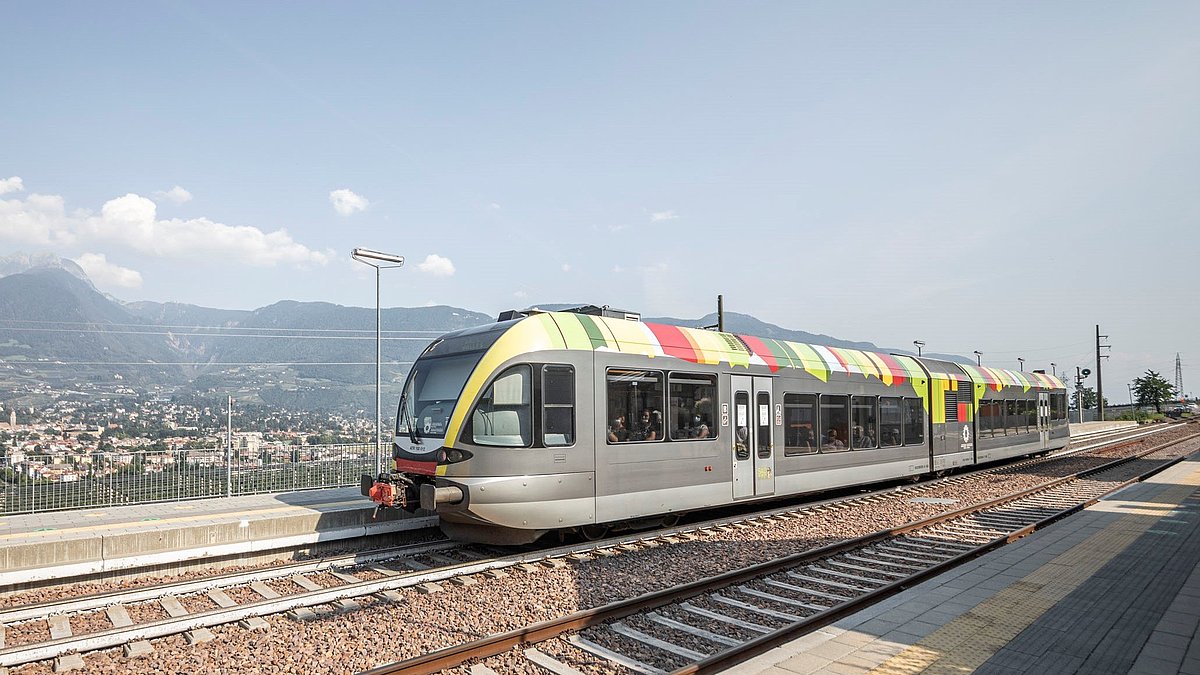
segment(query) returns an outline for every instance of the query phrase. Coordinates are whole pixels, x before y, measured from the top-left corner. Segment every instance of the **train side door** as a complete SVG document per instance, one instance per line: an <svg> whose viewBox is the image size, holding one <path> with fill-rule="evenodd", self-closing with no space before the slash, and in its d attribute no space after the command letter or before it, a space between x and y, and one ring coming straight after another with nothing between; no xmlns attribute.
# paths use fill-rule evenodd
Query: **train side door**
<svg viewBox="0 0 1200 675"><path fill-rule="evenodd" d="M731 376L732 405L731 418L733 432L729 448L733 470L733 495L735 499L774 494L774 462L772 424L772 394L770 378L757 378L750 376Z"/></svg>
<svg viewBox="0 0 1200 675"><path fill-rule="evenodd" d="M1049 392L1038 392L1037 427L1039 432L1040 446L1043 450L1049 448L1050 424L1050 417Z"/></svg>

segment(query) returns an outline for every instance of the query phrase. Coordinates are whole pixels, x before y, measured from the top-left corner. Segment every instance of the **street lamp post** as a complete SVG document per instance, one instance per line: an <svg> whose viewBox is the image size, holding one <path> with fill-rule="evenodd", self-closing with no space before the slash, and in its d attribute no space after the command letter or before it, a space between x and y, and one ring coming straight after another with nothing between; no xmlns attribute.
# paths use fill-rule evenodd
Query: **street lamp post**
<svg viewBox="0 0 1200 675"><path fill-rule="evenodd" d="M380 475L382 468L381 387L381 315L380 292L380 269L385 268L401 267L405 261L403 256L361 248L356 248L351 251L351 258L375 268L376 274L376 342L375 419L375 440L376 444L375 459L375 476Z"/></svg>
<svg viewBox="0 0 1200 675"><path fill-rule="evenodd" d="M1016 358L1019 362L1020 366L1020 369L1023 373L1024 369L1024 363L1025 359L1021 357Z"/></svg>
<svg viewBox="0 0 1200 675"><path fill-rule="evenodd" d="M982 352L977 350L976 349L973 353L976 355L977 359L977 366L981 368L981 360Z"/></svg>
<svg viewBox="0 0 1200 675"><path fill-rule="evenodd" d="M1050 364L1052 367L1052 375L1056 378L1057 378L1056 365L1056 363L1052 362Z"/></svg>
<svg viewBox="0 0 1200 675"><path fill-rule="evenodd" d="M913 343L918 349L918 356L921 356L922 351L922 347L926 344L924 341L918 340L914 340Z"/></svg>

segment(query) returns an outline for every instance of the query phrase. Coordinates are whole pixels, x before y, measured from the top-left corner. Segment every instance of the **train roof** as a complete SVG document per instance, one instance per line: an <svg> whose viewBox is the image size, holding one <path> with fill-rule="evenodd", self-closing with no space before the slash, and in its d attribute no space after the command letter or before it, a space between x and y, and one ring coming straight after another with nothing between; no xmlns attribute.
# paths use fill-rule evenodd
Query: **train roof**
<svg viewBox="0 0 1200 675"><path fill-rule="evenodd" d="M776 339L566 312L544 312L510 322L505 330L514 340L501 339L496 348L518 351L541 349L560 349L606 351L655 357L670 357L693 363L713 365L725 363L731 366L764 366L773 372L786 368L801 369L822 381L828 381L831 373L861 374L865 377L877 377L887 385L900 384L911 379L925 380L927 376L922 365L937 379L964 381L973 380L997 391L1005 386L1017 386L1023 389L1060 389L1064 386L1057 378L1041 373L1020 372L926 359L909 356L803 343Z"/></svg>

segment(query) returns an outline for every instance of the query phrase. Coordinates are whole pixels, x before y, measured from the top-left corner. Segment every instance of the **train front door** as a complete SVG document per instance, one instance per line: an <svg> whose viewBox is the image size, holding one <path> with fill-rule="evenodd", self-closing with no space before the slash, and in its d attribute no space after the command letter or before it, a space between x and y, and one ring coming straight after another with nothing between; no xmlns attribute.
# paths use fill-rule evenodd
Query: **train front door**
<svg viewBox="0 0 1200 675"><path fill-rule="evenodd" d="M1040 446L1043 450L1049 448L1050 424L1050 411L1049 398L1050 394L1047 392L1038 392L1037 415L1037 427L1039 432Z"/></svg>
<svg viewBox="0 0 1200 675"><path fill-rule="evenodd" d="M731 443L730 448L733 470L733 495L735 499L774 494L774 457L772 383L770 378L737 375L731 377L731 389L733 393Z"/></svg>

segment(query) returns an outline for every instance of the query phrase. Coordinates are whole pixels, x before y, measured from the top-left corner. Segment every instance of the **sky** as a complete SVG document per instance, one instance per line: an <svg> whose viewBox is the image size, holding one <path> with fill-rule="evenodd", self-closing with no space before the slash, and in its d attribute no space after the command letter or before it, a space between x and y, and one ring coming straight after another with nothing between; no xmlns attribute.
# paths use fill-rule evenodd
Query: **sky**
<svg viewBox="0 0 1200 675"><path fill-rule="evenodd" d="M1176 352L1182 355L1186 390L1200 394L1200 313L1193 304L1200 238L1200 3L1190 2L727 2L426 3L2 2L0 17L0 253L52 253L78 261L101 290L120 298L251 310L283 299L374 306L374 271L348 256L354 246L405 255L406 265L381 273L384 307L444 304L482 312L560 302L605 304L654 316L701 317L723 296L725 308L789 328L900 349L922 339L927 353L982 354L984 366L1094 370L1096 324L1109 337L1103 389L1112 404L1128 400L1125 384L1152 368L1173 383Z"/></svg>

